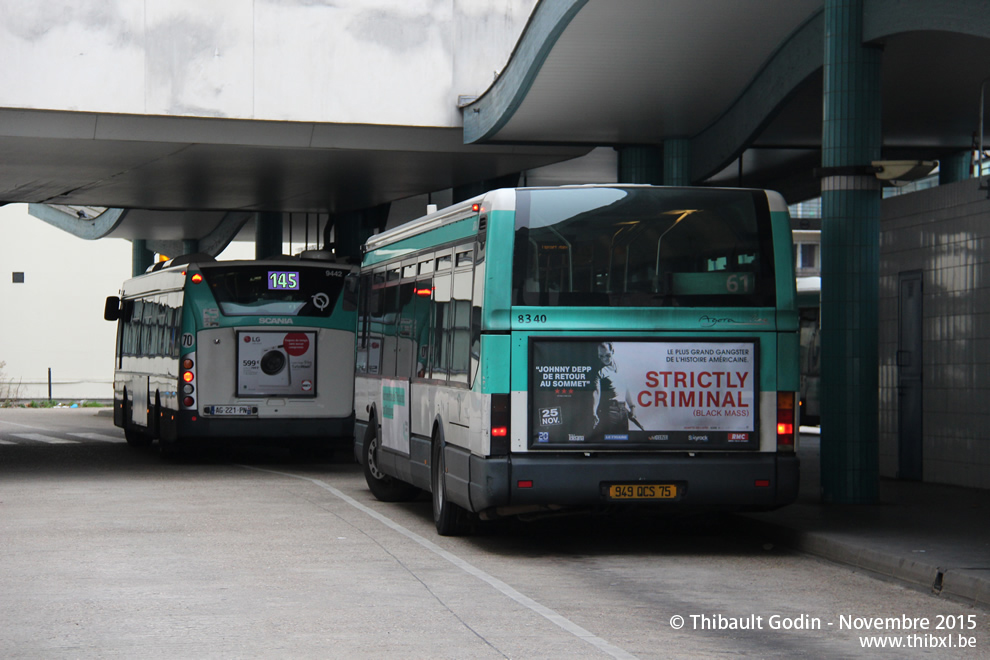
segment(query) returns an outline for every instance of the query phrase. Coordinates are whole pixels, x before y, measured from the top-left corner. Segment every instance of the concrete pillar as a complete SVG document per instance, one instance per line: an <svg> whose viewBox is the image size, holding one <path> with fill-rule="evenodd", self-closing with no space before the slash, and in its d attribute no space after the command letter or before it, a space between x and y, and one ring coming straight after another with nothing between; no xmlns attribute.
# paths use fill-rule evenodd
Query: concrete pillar
<svg viewBox="0 0 990 660"><path fill-rule="evenodd" d="M966 151L941 159L939 163L939 185L944 185L969 179L972 171L972 152Z"/></svg>
<svg viewBox="0 0 990 660"><path fill-rule="evenodd" d="M881 156L880 50L862 45L863 0L825 0L824 111L822 151L822 285L821 298L822 338L821 397L821 484L823 501L837 503L872 503L878 500L878 299L880 182L864 168Z"/></svg>
<svg viewBox="0 0 990 660"><path fill-rule="evenodd" d="M690 171L690 143L688 139L677 138L664 141L663 184L670 186L691 186Z"/></svg>
<svg viewBox="0 0 990 660"><path fill-rule="evenodd" d="M198 252L199 241L195 239L187 239L182 241L183 245L182 249L184 254L192 254Z"/></svg>
<svg viewBox="0 0 990 660"><path fill-rule="evenodd" d="M324 229L324 246L333 243L334 252L338 258L353 263L361 263L361 247L365 241L373 235L376 231L381 232L385 229L391 205L387 203L360 211L345 212L331 215Z"/></svg>
<svg viewBox="0 0 990 660"><path fill-rule="evenodd" d="M663 184L663 151L661 147L650 145L643 146L626 146L618 148L618 183L659 185Z"/></svg>
<svg viewBox="0 0 990 660"><path fill-rule="evenodd" d="M154 255L146 246L146 241L142 239L134 239L132 242L132 276L136 276L145 273L148 267L153 264Z"/></svg>
<svg viewBox="0 0 990 660"><path fill-rule="evenodd" d="M283 247L282 213L274 212L258 212L256 222L256 260L283 254Z"/></svg>

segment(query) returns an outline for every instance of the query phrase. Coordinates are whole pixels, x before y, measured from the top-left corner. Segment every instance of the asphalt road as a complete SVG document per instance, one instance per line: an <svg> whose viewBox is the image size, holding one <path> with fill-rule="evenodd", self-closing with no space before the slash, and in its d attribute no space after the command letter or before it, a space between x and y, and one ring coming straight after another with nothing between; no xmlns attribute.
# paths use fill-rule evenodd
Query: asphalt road
<svg viewBox="0 0 990 660"><path fill-rule="evenodd" d="M703 658L729 656L765 658L990 657L987 613L770 545L733 516L674 519L638 516L612 518L581 516L492 524L470 537L440 538L434 531L428 497L403 505L377 502L367 490L360 469L347 458L306 462L272 448L217 453L176 461L161 461L154 451L129 448L110 419L91 410L1 409L0 418L0 656L4 658ZM898 650L863 647L878 643L902 645Z"/></svg>

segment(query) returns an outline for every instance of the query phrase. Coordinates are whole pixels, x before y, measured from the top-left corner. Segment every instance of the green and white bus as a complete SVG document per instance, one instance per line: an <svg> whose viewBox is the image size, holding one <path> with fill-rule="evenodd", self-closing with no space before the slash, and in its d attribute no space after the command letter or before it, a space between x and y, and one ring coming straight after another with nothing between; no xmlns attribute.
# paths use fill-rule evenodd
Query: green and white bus
<svg viewBox="0 0 990 660"><path fill-rule="evenodd" d="M359 290L355 398L355 452L374 496L392 502L432 492L434 521L441 535L462 533L473 520L566 509L650 505L667 508L772 509L795 501L798 483L796 392L798 388L798 320L789 215L782 196L762 190L601 185L496 190L372 237L365 243Z"/></svg>
<svg viewBox="0 0 990 660"><path fill-rule="evenodd" d="M156 264L146 273L124 282L120 295L107 298L104 318L118 323L114 379L114 421L131 445L144 446L156 439L163 454L208 443L242 443L266 438L299 448L321 449L342 443L346 448L353 433L353 357L355 309L343 296L346 279L357 267L335 263L327 252L311 251L298 258L285 257L259 261L217 261L207 255L191 255Z"/></svg>

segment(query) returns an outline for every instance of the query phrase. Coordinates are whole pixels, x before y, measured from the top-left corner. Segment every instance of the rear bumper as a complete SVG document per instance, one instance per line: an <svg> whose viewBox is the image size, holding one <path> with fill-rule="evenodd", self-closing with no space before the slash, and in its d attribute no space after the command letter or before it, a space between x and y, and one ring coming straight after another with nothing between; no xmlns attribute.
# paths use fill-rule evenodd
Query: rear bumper
<svg viewBox="0 0 990 660"><path fill-rule="evenodd" d="M354 415L342 418L278 418L270 419L209 417L191 413L179 412L177 422L177 437L182 441L186 440L197 441L249 439L258 438L266 439L275 438L293 442L324 441L339 437L346 446L353 436L354 426Z"/></svg>
<svg viewBox="0 0 990 660"><path fill-rule="evenodd" d="M480 511L494 507L541 506L589 507L616 503L606 498L607 487L612 484L675 484L678 488L677 499L655 501L655 506L672 507L711 508L726 510L764 510L778 508L796 501L798 490L799 461L796 456L766 453L673 454L640 453L630 454L595 454L593 461L582 454L532 454L486 459L470 456L469 494L471 510ZM532 487L519 488L519 482L532 482Z"/></svg>

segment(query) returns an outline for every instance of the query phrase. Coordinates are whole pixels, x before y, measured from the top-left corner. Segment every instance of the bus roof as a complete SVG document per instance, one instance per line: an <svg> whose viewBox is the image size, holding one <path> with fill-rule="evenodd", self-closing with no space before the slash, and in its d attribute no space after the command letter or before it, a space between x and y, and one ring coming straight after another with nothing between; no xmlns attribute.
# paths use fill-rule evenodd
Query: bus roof
<svg viewBox="0 0 990 660"><path fill-rule="evenodd" d="M514 206L516 190L549 190L603 188L666 188L644 184L604 184L589 184L509 188L498 189L487 192L405 223L369 238L363 247L364 252L370 252L415 235L480 214L502 209L509 209ZM787 203L780 194L773 191L763 190L767 195L771 212L787 212ZM706 188L696 190L725 190L730 188ZM736 191L741 188L731 188Z"/></svg>

